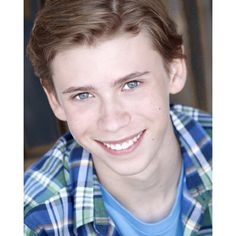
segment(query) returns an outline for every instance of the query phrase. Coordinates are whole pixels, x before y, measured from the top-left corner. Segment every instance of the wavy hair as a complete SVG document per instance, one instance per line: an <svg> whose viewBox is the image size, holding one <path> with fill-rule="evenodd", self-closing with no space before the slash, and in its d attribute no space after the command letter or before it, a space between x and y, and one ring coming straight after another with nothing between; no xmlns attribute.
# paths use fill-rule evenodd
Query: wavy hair
<svg viewBox="0 0 236 236"><path fill-rule="evenodd" d="M161 1L157 0L47 0L43 8L38 13L36 17L27 48L27 52L30 60L34 68L35 73L41 80L43 85L50 89L54 88L50 69L50 65L55 56L60 50L68 48L72 46L84 44L91 45L95 43L99 40L105 40L118 34L129 33L136 35L142 30L147 32L151 39L154 48L161 54L166 65L174 59L184 57L182 49L182 36L177 33L176 25L169 17Z"/></svg>

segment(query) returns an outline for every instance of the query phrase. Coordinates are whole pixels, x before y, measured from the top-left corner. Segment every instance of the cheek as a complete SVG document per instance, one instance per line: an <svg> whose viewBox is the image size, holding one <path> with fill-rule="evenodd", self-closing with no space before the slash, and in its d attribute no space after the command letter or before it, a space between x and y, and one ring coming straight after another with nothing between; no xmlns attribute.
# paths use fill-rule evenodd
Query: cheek
<svg viewBox="0 0 236 236"><path fill-rule="evenodd" d="M77 140L81 137L83 137L91 132L93 128L93 124L95 124L95 116L85 112L73 112L69 114L71 115L67 115L67 122L69 129L72 134L76 139Z"/></svg>
<svg viewBox="0 0 236 236"><path fill-rule="evenodd" d="M162 93L154 91L150 91L144 95L142 99L140 99L139 108L140 106L140 111L145 114L148 114L154 117L161 116L159 115L164 114L168 112L169 106L169 100L168 96Z"/></svg>

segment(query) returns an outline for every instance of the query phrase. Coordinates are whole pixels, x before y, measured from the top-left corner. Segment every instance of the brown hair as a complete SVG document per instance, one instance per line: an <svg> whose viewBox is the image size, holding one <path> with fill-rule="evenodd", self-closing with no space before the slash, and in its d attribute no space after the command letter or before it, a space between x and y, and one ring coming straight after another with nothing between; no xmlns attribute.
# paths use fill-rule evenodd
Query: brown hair
<svg viewBox="0 0 236 236"><path fill-rule="evenodd" d="M175 58L184 58L181 46L182 44L182 37L177 32L175 24L168 16L161 1L157 0L47 0L44 7L39 11L34 24L27 49L28 54L34 68L36 74L42 81L43 85L50 89L54 88L50 70L50 64L58 51L77 44L85 44L90 45L94 43L99 39L105 39L120 33L128 33L137 34L142 30L146 31L151 38L154 47L162 56L166 65Z"/></svg>

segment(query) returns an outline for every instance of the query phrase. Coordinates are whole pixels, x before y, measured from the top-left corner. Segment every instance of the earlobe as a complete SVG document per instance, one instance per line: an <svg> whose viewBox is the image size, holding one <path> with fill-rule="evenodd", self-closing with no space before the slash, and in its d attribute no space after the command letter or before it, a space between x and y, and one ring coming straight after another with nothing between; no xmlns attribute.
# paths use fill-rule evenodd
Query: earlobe
<svg viewBox="0 0 236 236"><path fill-rule="evenodd" d="M169 93L172 94L176 94L180 92L184 87L186 81L187 73L186 67L186 63L184 58L179 58L181 59L175 59L171 62L169 70L170 81L169 82Z"/></svg>
<svg viewBox="0 0 236 236"><path fill-rule="evenodd" d="M43 88L46 94L51 108L54 114L59 120L66 121L66 116L63 108L58 100L58 98L56 96L56 92L54 90L50 90L44 86L43 87Z"/></svg>

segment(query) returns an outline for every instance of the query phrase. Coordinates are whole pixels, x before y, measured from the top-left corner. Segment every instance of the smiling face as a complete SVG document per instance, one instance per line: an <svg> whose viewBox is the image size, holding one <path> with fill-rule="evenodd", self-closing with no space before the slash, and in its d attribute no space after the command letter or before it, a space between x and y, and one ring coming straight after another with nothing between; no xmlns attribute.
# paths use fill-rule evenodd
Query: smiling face
<svg viewBox="0 0 236 236"><path fill-rule="evenodd" d="M52 92L46 92L51 106L55 114L59 119L67 121L70 130L75 140L92 154L96 168L112 173L123 175L132 175L142 172L153 163L158 162L158 158L167 153L171 146L174 136L169 115L169 93L178 93L184 85L185 79L185 65L183 60L175 60L169 67L170 74L165 69L161 55L153 49L148 38L143 32L135 36L127 34L106 41L100 42L94 46L78 46L59 52L51 64L54 84L57 95L57 100Z"/></svg>

